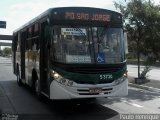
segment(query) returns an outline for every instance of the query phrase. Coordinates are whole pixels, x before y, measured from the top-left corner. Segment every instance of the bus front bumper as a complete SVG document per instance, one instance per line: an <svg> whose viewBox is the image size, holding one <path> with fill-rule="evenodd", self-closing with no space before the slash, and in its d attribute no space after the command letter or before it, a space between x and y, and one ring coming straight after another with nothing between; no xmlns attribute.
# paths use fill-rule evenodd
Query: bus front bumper
<svg viewBox="0 0 160 120"><path fill-rule="evenodd" d="M53 80L50 86L50 99L58 100L73 99L90 98L108 97L117 96L124 96L128 95L128 79L125 79L123 82L117 85L109 84L98 84L94 85L90 84L78 84L75 86L67 86L63 85L58 82L57 81ZM95 91L93 91L91 93L91 89ZM102 91L97 91L100 89Z"/></svg>

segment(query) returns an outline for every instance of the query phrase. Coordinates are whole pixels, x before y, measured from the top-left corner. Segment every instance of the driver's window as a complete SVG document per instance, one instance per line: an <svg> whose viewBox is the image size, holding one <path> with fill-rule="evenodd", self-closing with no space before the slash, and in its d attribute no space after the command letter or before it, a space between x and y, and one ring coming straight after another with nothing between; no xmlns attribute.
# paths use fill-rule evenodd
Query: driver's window
<svg viewBox="0 0 160 120"><path fill-rule="evenodd" d="M51 51L51 58L55 60L55 61L64 62L65 62L65 60L64 55L65 57L64 53L65 54L63 50L62 43L64 38L61 34L61 28L57 26L54 26L52 32L53 30L52 34L53 38L52 36L52 43L51 41L52 44L51 49L50 53Z"/></svg>

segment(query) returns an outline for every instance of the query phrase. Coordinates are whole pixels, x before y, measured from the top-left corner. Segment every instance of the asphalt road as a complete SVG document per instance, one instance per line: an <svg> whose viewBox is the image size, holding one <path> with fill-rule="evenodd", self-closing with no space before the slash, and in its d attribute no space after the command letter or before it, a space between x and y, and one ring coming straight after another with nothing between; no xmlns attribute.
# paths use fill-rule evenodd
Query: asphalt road
<svg viewBox="0 0 160 120"><path fill-rule="evenodd" d="M81 101L51 101L44 98L41 102L36 97L32 91L31 91L26 87L19 87L16 82L16 78L14 74L12 72L12 68L11 59L7 58L4 58L0 57L0 112L1 114L5 114L18 115L19 120L55 120L111 120L118 120L120 119L120 115L128 113L140 114L141 113L145 114L154 113L152 114L160 113L160 94L139 89L129 87L129 95L125 97L103 98L98 98L94 103L90 104L85 103L81 103Z"/></svg>

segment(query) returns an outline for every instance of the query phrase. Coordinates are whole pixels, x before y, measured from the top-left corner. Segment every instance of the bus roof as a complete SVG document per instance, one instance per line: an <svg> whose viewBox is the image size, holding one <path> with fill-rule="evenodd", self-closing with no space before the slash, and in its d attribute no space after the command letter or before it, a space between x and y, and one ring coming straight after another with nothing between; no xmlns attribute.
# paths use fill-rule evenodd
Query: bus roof
<svg viewBox="0 0 160 120"><path fill-rule="evenodd" d="M23 29L27 27L28 26L29 26L43 18L47 16L51 17L49 16L53 15L51 14L55 12L59 12L63 13L67 11L82 12L90 12L94 13L92 12L101 13L101 12L104 13L106 12L110 14L115 14L119 16L122 16L120 13L113 11L105 9L100 8L88 7L58 7L56 8L50 8L39 15L28 22L19 28L14 31L13 33L18 32L18 31ZM62 16L58 16L61 18L62 18Z"/></svg>

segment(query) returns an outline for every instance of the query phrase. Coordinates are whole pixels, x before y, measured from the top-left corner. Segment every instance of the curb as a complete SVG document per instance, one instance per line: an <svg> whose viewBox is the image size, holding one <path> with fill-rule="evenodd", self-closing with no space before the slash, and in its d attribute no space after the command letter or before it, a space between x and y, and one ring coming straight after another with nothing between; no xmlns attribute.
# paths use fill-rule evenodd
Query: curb
<svg viewBox="0 0 160 120"><path fill-rule="evenodd" d="M138 88L146 90L153 92L155 92L160 93L160 89L146 86L142 85L132 84L134 83L128 83L129 86Z"/></svg>

